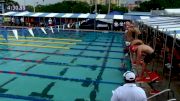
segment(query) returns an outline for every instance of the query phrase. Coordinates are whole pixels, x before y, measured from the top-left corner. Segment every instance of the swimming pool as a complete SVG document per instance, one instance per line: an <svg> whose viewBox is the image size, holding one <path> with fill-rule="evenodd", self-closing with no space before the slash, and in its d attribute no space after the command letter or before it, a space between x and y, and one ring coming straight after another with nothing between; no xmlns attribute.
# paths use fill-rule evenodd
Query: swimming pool
<svg viewBox="0 0 180 101"><path fill-rule="evenodd" d="M0 97L1 101L25 101L29 100L38 101L109 101L112 94L112 90L124 83L122 75L129 67L129 59L124 58L124 52L123 54L124 44L123 33L113 32L94 32L72 31L62 31L45 35L41 34L37 31L34 37L27 36L26 38L19 36L19 40L16 40L13 36L9 36L7 43L1 37L0 46L0 85Z"/></svg>

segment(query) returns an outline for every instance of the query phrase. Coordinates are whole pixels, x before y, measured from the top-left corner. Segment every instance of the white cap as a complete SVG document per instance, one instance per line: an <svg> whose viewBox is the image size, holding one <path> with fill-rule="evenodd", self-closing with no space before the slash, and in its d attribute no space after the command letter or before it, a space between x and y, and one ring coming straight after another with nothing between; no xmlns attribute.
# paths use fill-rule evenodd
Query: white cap
<svg viewBox="0 0 180 101"><path fill-rule="evenodd" d="M131 81L135 80L135 76L136 77L134 73L131 71L126 71L123 75L126 80Z"/></svg>

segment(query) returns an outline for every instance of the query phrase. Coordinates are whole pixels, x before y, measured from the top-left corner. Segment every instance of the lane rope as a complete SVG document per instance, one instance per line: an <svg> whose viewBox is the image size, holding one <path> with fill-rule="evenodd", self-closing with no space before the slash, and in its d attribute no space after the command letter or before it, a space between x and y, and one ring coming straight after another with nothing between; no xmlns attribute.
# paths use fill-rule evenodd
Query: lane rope
<svg viewBox="0 0 180 101"><path fill-rule="evenodd" d="M11 41L20 42L38 42L52 44L75 44L77 43L67 42L51 42L43 41L31 40L15 40L11 39Z"/></svg>
<svg viewBox="0 0 180 101"><path fill-rule="evenodd" d="M68 47L64 47L60 46L55 47L57 46L42 46L38 45L26 44L20 44L6 43L0 43L0 45L8 45L17 46L21 46L32 47L45 48L52 48L59 49L63 49L67 50L71 48Z"/></svg>
<svg viewBox="0 0 180 101"><path fill-rule="evenodd" d="M112 43L108 41L93 41L95 40L91 41L81 40L71 39L67 39L53 38L49 38L35 37L26 37L26 39L32 38L33 39L47 40L61 40L68 41L69 40L70 41L83 42L81 41L86 42L94 42L103 43L107 43L105 44ZM123 44L123 42L113 42L114 43L119 44ZM10 36L8 37L14 38L14 36ZM25 38L23 37L19 36L21 37L18 38Z"/></svg>
<svg viewBox="0 0 180 101"><path fill-rule="evenodd" d="M117 85L121 85L124 83L113 82L109 81L105 81L101 80L102 81L94 80L90 80L75 78L71 78L59 76L52 76L46 75L36 74L30 73L20 72L8 71L4 71L0 70L0 73L8 74L15 75L26 76L33 77L37 77L47 79L59 80L63 80L66 81L67 80L77 82L86 82L99 83L106 84Z"/></svg>
<svg viewBox="0 0 180 101"><path fill-rule="evenodd" d="M0 59L5 60L19 61L26 62L38 63L42 63L50 65L59 65L64 66L79 67L90 68L91 69L98 68L102 68L102 66L94 65L90 65L78 64L74 64L76 65L66 63L56 62L52 62L40 60L31 60L16 58L10 58L4 57L0 57ZM126 71L128 69L121 67L123 68L119 67L111 67L107 66L104 68L118 70L122 71Z"/></svg>
<svg viewBox="0 0 180 101"><path fill-rule="evenodd" d="M52 101L50 100L49 100L41 98L28 96L15 95L11 94L1 94L0 92L0 97L3 98L17 99L19 99L31 101Z"/></svg>
<svg viewBox="0 0 180 101"><path fill-rule="evenodd" d="M91 58L95 59L102 58L115 59L120 59L121 61L124 60L129 60L127 58L123 58L111 57L95 56L91 56L83 55L78 55L68 54L62 53L48 52L43 52L31 50L25 51L27 50L20 50L8 49L0 48L1 51L12 51L19 52L32 53L44 54L57 55L66 56L79 57Z"/></svg>
<svg viewBox="0 0 180 101"><path fill-rule="evenodd" d="M50 42L44 41L30 40L19 40L9 39L10 41L21 42L42 42L52 44L70 44L83 45L88 45L88 42L87 44L83 43L67 42ZM102 45L94 44L90 46L97 46L104 47L108 47L108 45ZM113 45L110 47L118 47L122 48L125 46L123 45ZM0 38L1 40L5 40L1 38Z"/></svg>
<svg viewBox="0 0 180 101"><path fill-rule="evenodd" d="M70 50L68 49L75 50L82 50L93 51L106 52L113 52L120 53L124 53L124 51L117 51L109 50L111 51L107 50L103 50L91 49L86 49L74 48L59 46L55 47L57 46L42 46L38 45L26 44L19 44L5 43L0 43L0 45L6 45L19 46L23 46L32 47L45 48L50 48L61 49Z"/></svg>
<svg viewBox="0 0 180 101"><path fill-rule="evenodd" d="M72 41L81 42L83 40L73 39L61 38L62 39L58 38L49 38L35 37L26 37L28 40L28 38L35 39L48 40L62 40L69 41L67 40ZM14 38L14 36L9 36L10 38ZM23 38L25 37L19 36L19 38Z"/></svg>

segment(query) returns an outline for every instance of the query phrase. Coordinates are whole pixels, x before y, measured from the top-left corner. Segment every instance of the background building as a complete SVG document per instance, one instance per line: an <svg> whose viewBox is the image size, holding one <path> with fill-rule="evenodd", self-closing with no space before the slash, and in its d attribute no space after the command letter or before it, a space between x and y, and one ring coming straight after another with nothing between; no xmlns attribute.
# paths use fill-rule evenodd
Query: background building
<svg viewBox="0 0 180 101"><path fill-rule="evenodd" d="M98 3L96 4L107 5L109 4L109 0L64 0L67 1L79 1L86 2L91 5L94 5L96 1ZM112 5L113 4L114 4L118 6L124 6L127 2L127 0L110 0Z"/></svg>
<svg viewBox="0 0 180 101"><path fill-rule="evenodd" d="M135 0L135 1L127 3L126 4L126 8L127 6L129 11L130 11L134 9L135 7L139 7L140 3L147 1L151 1L149 0Z"/></svg>

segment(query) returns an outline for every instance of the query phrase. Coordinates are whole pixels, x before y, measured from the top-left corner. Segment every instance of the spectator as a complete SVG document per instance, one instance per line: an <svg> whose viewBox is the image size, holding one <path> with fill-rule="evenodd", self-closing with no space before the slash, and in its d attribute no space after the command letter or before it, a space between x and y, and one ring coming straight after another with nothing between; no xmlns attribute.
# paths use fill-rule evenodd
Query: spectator
<svg viewBox="0 0 180 101"><path fill-rule="evenodd" d="M52 26L53 24L53 22L51 18L49 18L48 22L48 26Z"/></svg>
<svg viewBox="0 0 180 101"><path fill-rule="evenodd" d="M39 24L41 26L39 27L44 27L45 25L43 20L41 20Z"/></svg>
<svg viewBox="0 0 180 101"><path fill-rule="evenodd" d="M30 21L29 26L34 26L34 18L30 18Z"/></svg>
<svg viewBox="0 0 180 101"><path fill-rule="evenodd" d="M20 20L21 26L24 26L24 17L21 17Z"/></svg>
<svg viewBox="0 0 180 101"><path fill-rule="evenodd" d="M119 87L113 91L112 90L113 94L111 98L111 101L147 101L147 97L145 92L142 88L137 86L135 83L135 79L136 77L134 73L130 71L128 71L123 74L125 82L125 84L124 85Z"/></svg>
<svg viewBox="0 0 180 101"><path fill-rule="evenodd" d="M119 30L119 25L117 21L115 21L114 24L114 30L117 31Z"/></svg>
<svg viewBox="0 0 180 101"><path fill-rule="evenodd" d="M15 24L15 18L13 16L11 19L11 26L14 26Z"/></svg>
<svg viewBox="0 0 180 101"><path fill-rule="evenodd" d="M123 27L124 23L121 21L119 24L120 30L123 31L124 30Z"/></svg>
<svg viewBox="0 0 180 101"><path fill-rule="evenodd" d="M20 24L20 20L17 16L15 19L15 23L18 27Z"/></svg>

